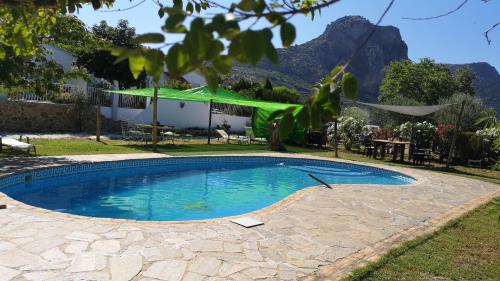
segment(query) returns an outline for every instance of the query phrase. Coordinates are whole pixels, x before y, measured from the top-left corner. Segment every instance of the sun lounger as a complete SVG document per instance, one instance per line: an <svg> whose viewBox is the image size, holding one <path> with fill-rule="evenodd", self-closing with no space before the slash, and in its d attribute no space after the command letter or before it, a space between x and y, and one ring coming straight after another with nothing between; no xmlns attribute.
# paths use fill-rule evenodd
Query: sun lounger
<svg viewBox="0 0 500 281"><path fill-rule="evenodd" d="M243 142L247 142L250 140L246 137L244 136L230 135L226 133L228 132L218 129L220 130L215 130L220 136L221 137L223 142L230 143L231 141L235 141L239 144L241 144Z"/></svg>
<svg viewBox="0 0 500 281"><path fill-rule="evenodd" d="M255 137L255 135L252 127L245 127L245 133L247 138L249 139L250 143L255 142L261 144L265 144L268 142L266 138L259 138Z"/></svg>
<svg viewBox="0 0 500 281"><path fill-rule="evenodd" d="M5 146L11 149L12 151L17 150L25 150L29 155L30 150L33 150L36 157L36 147L32 144L27 143L11 138L4 138L0 137L0 150L1 152L3 146Z"/></svg>

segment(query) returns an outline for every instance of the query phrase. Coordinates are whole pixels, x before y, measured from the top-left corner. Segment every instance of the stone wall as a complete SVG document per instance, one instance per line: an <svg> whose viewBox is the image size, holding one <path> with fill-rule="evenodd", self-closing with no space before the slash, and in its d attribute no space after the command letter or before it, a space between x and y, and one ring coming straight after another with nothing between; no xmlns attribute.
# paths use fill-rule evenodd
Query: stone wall
<svg viewBox="0 0 500 281"><path fill-rule="evenodd" d="M86 110L80 111L80 122L78 120L76 112L71 105L65 104L59 104L35 102L7 101L0 101L0 132L42 132L46 133L51 132L95 132L95 110L93 107ZM120 131L120 123L112 121L102 116L102 131Z"/></svg>

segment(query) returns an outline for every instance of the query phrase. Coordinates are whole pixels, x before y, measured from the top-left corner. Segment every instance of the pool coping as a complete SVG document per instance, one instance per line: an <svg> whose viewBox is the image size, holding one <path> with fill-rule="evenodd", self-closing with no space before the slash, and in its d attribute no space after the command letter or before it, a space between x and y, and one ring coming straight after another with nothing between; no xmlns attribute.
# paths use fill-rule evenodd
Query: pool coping
<svg viewBox="0 0 500 281"><path fill-rule="evenodd" d="M392 185L374 184L330 184L335 188L348 188L355 187L378 188L386 187L397 188L412 188L428 182L427 180L419 175L412 173L410 169L404 168L393 169L391 166L368 163L363 163L342 159L335 158L335 159L317 156L300 154L286 153L247 153L243 154L222 154L200 155L175 156L156 154L151 158L149 154L144 154L145 158L137 157L133 157L130 159L106 160L76 160L76 163L66 164L58 164L45 167L28 167L20 171L0 175L0 179L8 177L12 177L24 173L75 165L120 162L124 162L138 160L153 160L173 158L214 157L258 157L279 158L300 159L317 160L371 167L397 173L411 178L415 181L409 184L390 186ZM296 202L311 193L323 188L321 184L303 188L266 207L250 212L232 216L227 216L207 219L195 220L166 221L126 219L95 217L65 213L33 206L15 199L0 191L0 201L7 205L7 207L12 206L56 218L64 218L89 220L97 222L116 223L130 223L140 225L158 226L163 225L198 223L204 224L209 223L218 223L229 220L249 216L261 216L269 214L282 209ZM77 155L72 157L77 159L83 157L91 159L92 155Z"/></svg>

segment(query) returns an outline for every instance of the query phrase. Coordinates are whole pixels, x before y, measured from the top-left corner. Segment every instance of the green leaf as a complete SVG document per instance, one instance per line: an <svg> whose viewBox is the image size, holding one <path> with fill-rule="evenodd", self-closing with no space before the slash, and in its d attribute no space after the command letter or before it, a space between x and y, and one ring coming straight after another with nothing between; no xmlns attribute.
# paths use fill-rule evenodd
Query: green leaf
<svg viewBox="0 0 500 281"><path fill-rule="evenodd" d="M165 38L163 34L157 33L145 33L147 34L138 35L135 39L134 37L134 42L139 43L137 44L148 43L163 43L165 40Z"/></svg>
<svg viewBox="0 0 500 281"><path fill-rule="evenodd" d="M177 14L173 14L169 15L163 27L163 30L167 32L174 33L183 33L187 31L186 27L182 24L186 17L184 14L175 13Z"/></svg>
<svg viewBox="0 0 500 281"><path fill-rule="evenodd" d="M239 4L237 6L240 10L248 12L253 10L256 4L254 0L241 0Z"/></svg>
<svg viewBox="0 0 500 281"><path fill-rule="evenodd" d="M214 90L217 89L219 82L219 78L216 72L213 68L209 67L203 67L201 70L206 80L209 87L209 88Z"/></svg>
<svg viewBox="0 0 500 281"><path fill-rule="evenodd" d="M189 15L193 14L193 12L194 8L192 3L190 2L189 2L186 7L186 11Z"/></svg>
<svg viewBox="0 0 500 281"><path fill-rule="evenodd" d="M161 50L155 49L148 49L145 54L146 61L145 63L145 67L147 74L151 75L155 81L157 83L158 83L160 79L162 74L164 73L164 66L163 68L164 56L165 56Z"/></svg>
<svg viewBox="0 0 500 281"><path fill-rule="evenodd" d="M116 64L128 58L132 52L130 49L122 47L113 47L108 50L110 51L112 55L117 57L115 61L114 60L114 64Z"/></svg>
<svg viewBox="0 0 500 281"><path fill-rule="evenodd" d="M254 9L253 9L256 14L261 14L264 10L266 6L266 4L264 0L257 0L257 3L255 5Z"/></svg>
<svg viewBox="0 0 500 281"><path fill-rule="evenodd" d="M217 56L212 62L216 70L224 74L225 74L229 73L232 67L233 63L233 59L229 56L225 55L220 55L222 56Z"/></svg>
<svg viewBox="0 0 500 281"><path fill-rule="evenodd" d="M238 62L243 63L248 63L248 59L246 55L243 51L243 46L241 38L241 36L237 36L230 44L229 49L229 55L230 55L235 58Z"/></svg>
<svg viewBox="0 0 500 281"><path fill-rule="evenodd" d="M300 126L304 128L309 128L310 122L310 109L309 105L306 105L302 107L298 113L297 112L296 118Z"/></svg>
<svg viewBox="0 0 500 281"><path fill-rule="evenodd" d="M350 73L346 73L343 75L342 82L342 90L345 96L352 100L356 100L358 93L359 90L358 83L357 79Z"/></svg>
<svg viewBox="0 0 500 281"><path fill-rule="evenodd" d="M170 48L166 57L166 61L169 72L173 77L179 77L184 74L189 70L189 54L184 50L183 46L179 45L180 44L176 44Z"/></svg>
<svg viewBox="0 0 500 281"><path fill-rule="evenodd" d="M287 22L286 22L281 25L280 33L283 46L286 48L290 47L291 45L295 40L296 36L296 32L295 27L291 24Z"/></svg>
<svg viewBox="0 0 500 281"><path fill-rule="evenodd" d="M263 37L261 33L256 31L248 30L242 34L242 43L243 51L245 52L246 56L251 64L255 66L257 62L261 59L264 53L265 49L265 42Z"/></svg>
<svg viewBox="0 0 500 281"><path fill-rule="evenodd" d="M0 60L1 60L5 59L6 55L6 52L4 48L0 45Z"/></svg>
<svg viewBox="0 0 500 281"><path fill-rule="evenodd" d="M201 11L201 5L199 3L195 3L195 11L199 14Z"/></svg>
<svg viewBox="0 0 500 281"><path fill-rule="evenodd" d="M290 113L286 113L280 121L279 128L279 133L280 137L282 140L286 140L289 135L293 130L294 126L294 118L292 114Z"/></svg>
<svg viewBox="0 0 500 281"><path fill-rule="evenodd" d="M322 120L321 115L322 109L314 104L313 104L310 110L310 122L311 126L313 129L317 129L321 127L322 125Z"/></svg>
<svg viewBox="0 0 500 281"><path fill-rule="evenodd" d="M335 67L335 68L331 70L330 74L331 78L336 78L336 77L343 69L343 67L342 66L339 66Z"/></svg>
<svg viewBox="0 0 500 281"><path fill-rule="evenodd" d="M165 14L165 11L162 5L158 11L158 14L160 18L163 18Z"/></svg>
<svg viewBox="0 0 500 281"><path fill-rule="evenodd" d="M130 56L129 57L129 67L134 79L137 79L142 71L144 71L145 66L146 62L146 59L142 54L136 53Z"/></svg>
<svg viewBox="0 0 500 281"><path fill-rule="evenodd" d="M278 13L274 12L273 12L266 16L266 18L270 23L274 25L278 25L283 24L286 20L285 18Z"/></svg>
<svg viewBox="0 0 500 281"><path fill-rule="evenodd" d="M273 45L272 44L268 44L265 51L266 56L272 63L277 64L279 61L279 57L277 51Z"/></svg>

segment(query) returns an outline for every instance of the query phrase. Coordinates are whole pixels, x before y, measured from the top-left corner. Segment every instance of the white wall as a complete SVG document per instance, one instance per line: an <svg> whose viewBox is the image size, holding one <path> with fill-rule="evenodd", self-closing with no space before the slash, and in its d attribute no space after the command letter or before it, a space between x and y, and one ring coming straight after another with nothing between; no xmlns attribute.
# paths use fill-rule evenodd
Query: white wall
<svg viewBox="0 0 500 281"><path fill-rule="evenodd" d="M62 66L65 73L69 71L74 65L73 64L77 61L73 54L62 49L58 47L46 44L41 44L48 52L45 59L49 60L54 61ZM72 79L68 80L64 83L80 87L85 90L87 86L87 82L83 80L77 79Z"/></svg>
<svg viewBox="0 0 500 281"><path fill-rule="evenodd" d="M209 116L209 103L193 102L184 102L183 108L179 107L181 102L169 100L158 100L158 119L161 125L167 125L174 126L178 128L190 128L194 127L207 128ZM152 123L152 105L149 103L146 109L117 108L117 120L126 121L133 124L148 124ZM244 132L244 128L246 124L251 122L252 118L221 114L212 114L212 128L222 125L225 119L231 127L230 132ZM111 118L112 112L111 107L101 107L102 114L107 118Z"/></svg>

